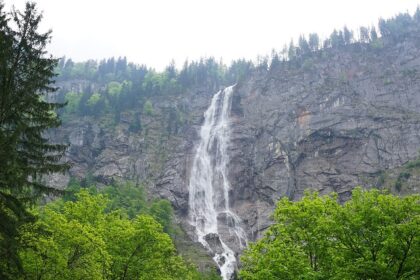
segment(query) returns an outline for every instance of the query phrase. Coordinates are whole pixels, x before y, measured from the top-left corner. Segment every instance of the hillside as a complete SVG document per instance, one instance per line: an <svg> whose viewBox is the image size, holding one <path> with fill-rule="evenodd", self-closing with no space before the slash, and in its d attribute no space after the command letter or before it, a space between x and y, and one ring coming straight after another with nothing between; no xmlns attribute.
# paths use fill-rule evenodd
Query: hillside
<svg viewBox="0 0 420 280"><path fill-rule="evenodd" d="M185 231L194 239L194 232L188 221L188 181L204 113L209 106L211 98L218 90L235 83L229 115L231 120L231 143L228 150L230 161L227 168L231 186L230 207L242 220L249 239L254 241L272 223L270 217L278 200L285 196L298 201L306 188L324 193L337 192L342 203L350 198L351 190L358 185L368 188L388 189L397 194L419 193L418 159L420 143L420 13L414 16L400 15L394 19L380 22L382 36L378 37L375 30L368 31L357 41L346 35L346 30L334 33L324 43L322 48L304 40L297 47L291 46L283 57L275 55L270 62L263 60L257 65L244 61L238 61L229 68L211 59L185 65L181 71L169 67L162 73L128 64L124 59L103 61L98 65L93 62L72 65L63 61L57 83L61 90L50 98L69 101L68 108L63 111L64 122L61 128L52 132L53 138L70 145L66 158L73 164L68 175L56 175L51 178L56 186L63 187L71 180L77 180L86 186L95 182L103 186L122 180L129 180L146 185L149 195L170 200ZM89 67L93 69L88 77Z"/></svg>

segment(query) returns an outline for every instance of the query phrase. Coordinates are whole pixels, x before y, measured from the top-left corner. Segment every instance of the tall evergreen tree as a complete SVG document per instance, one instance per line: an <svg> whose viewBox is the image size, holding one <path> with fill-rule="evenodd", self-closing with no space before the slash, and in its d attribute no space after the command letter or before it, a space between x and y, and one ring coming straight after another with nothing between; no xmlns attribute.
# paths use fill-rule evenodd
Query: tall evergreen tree
<svg viewBox="0 0 420 280"><path fill-rule="evenodd" d="M312 34L309 34L309 41L308 43L311 51L317 51L319 48L319 38L318 34L314 33L310 33Z"/></svg>
<svg viewBox="0 0 420 280"><path fill-rule="evenodd" d="M371 28L370 37L372 41L374 41L378 39L378 35L376 31L376 29L374 26Z"/></svg>
<svg viewBox="0 0 420 280"><path fill-rule="evenodd" d="M368 43L370 41L370 37L368 28L364 27L360 27L359 31L360 35L360 42L364 43Z"/></svg>
<svg viewBox="0 0 420 280"><path fill-rule="evenodd" d="M353 39L353 32L349 30L346 26L344 26L343 31L344 43L347 44L351 44Z"/></svg>
<svg viewBox="0 0 420 280"><path fill-rule="evenodd" d="M280 65L281 63L278 55L274 49L273 48L271 56L270 71L274 69Z"/></svg>
<svg viewBox="0 0 420 280"><path fill-rule="evenodd" d="M60 122L54 110L64 105L46 101L47 95L55 90L51 85L57 60L47 55L45 48L50 39L50 32L41 33L37 30L42 17L37 11L35 3L27 3L24 12L14 10L10 13L4 12L4 5L0 2L0 279L9 279L19 271L19 261L16 255L18 228L21 224L31 219L31 215L26 210L27 204L34 201L40 194L55 191L41 182L42 176L54 172L62 172L68 168L67 164L59 162L65 151L66 146L62 145L50 144L45 134L48 129L59 126Z"/></svg>
<svg viewBox="0 0 420 280"><path fill-rule="evenodd" d="M301 55L304 55L310 52L310 47L304 35L301 35L299 38L298 45L299 43L299 50Z"/></svg>
<svg viewBox="0 0 420 280"><path fill-rule="evenodd" d="M289 45L288 54L288 58L289 60L293 60L296 56L296 46L295 48L294 44L292 39Z"/></svg>

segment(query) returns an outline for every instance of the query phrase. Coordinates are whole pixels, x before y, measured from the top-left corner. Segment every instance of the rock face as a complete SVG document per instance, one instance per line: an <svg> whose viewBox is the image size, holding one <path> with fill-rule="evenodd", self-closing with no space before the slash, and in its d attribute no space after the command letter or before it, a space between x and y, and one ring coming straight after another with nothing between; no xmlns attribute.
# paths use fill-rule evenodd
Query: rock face
<svg viewBox="0 0 420 280"><path fill-rule="evenodd" d="M381 171L395 168L416 157L420 146L420 51L418 38L412 38L402 43L377 49L362 45L352 45L339 50L327 50L297 65L289 65L267 71L261 70L236 86L232 101L231 118L232 124L229 173L231 185L231 208L245 221L250 239L257 238L270 223L270 216L278 199L285 196L295 200L301 197L306 189L316 190L323 194L336 191L342 201L347 200L356 185L365 185ZM180 165L167 163L172 178L165 177L165 183L158 181L156 190L165 196L176 188L179 197L186 197L186 188L191 154L190 150L184 156L183 171L179 172ZM191 150L195 145L188 145Z"/></svg>
<svg viewBox="0 0 420 280"><path fill-rule="evenodd" d="M232 203L235 210L248 221L249 234L256 237L269 223L267 218L279 198L287 196L295 200L299 199L307 188L318 191L322 194L337 192L342 201L348 200L355 185L368 187L382 170L393 169L417 157L420 146L420 59L419 38L392 47L377 49L369 49L359 45L353 45L340 51L326 50L327 59L322 55L311 58L309 67L304 61L302 68L291 66L260 73L253 76L248 81L237 86L232 110L233 144L231 148L231 167L230 174L233 188Z"/></svg>
<svg viewBox="0 0 420 280"><path fill-rule="evenodd" d="M224 250L223 250L221 242L219 237L218 234L214 233L209 233L204 237L205 241L209 244L210 247L215 253L219 254L223 253Z"/></svg>
<svg viewBox="0 0 420 280"><path fill-rule="evenodd" d="M350 197L351 191L357 185L372 186L381 171L396 168L417 157L420 144L420 38L414 36L398 44L385 44L381 48L360 44L349 45L338 49L327 49L315 54L298 63L282 64L269 70L260 69L236 85L233 94L230 116L232 124L229 167L231 208L243 221L250 241L256 238L270 225L270 216L278 199L285 196L295 200L299 199L307 188L318 191L323 194L335 191L343 202ZM153 195L169 199L175 208L178 217L188 232L193 233L187 222L188 213L188 179L196 144L198 140L198 131L212 96L218 89L203 87L176 97L156 97L153 101L155 114L142 118L142 132L130 132L130 124L135 118L134 112L126 112L118 125L110 126L105 121L91 118L71 120L53 136L71 144L67 157L73 164L70 174L79 178L89 176L106 185L118 179L128 179L146 183L148 191ZM174 112L183 114L185 121L174 124L171 120Z"/></svg>

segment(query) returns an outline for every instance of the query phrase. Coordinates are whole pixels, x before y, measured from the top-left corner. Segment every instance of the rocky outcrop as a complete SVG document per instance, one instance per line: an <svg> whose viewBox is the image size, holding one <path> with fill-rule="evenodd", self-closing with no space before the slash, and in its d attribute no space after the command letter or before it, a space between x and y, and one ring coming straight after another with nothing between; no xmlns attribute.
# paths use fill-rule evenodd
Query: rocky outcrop
<svg viewBox="0 0 420 280"><path fill-rule="evenodd" d="M418 38L412 38L400 44L375 48L361 44L348 46L342 49L326 50L303 61L298 65L285 65L269 71L260 71L236 86L231 109L232 128L230 154L231 206L246 223L249 237L256 238L270 223L270 216L278 199L285 196L298 200L307 188L322 193L337 192L342 201L348 200L355 185L373 187L378 176L384 170L393 169L417 157L420 146L420 53ZM186 181L190 159L187 153L186 174L174 172L172 177L178 184ZM166 185L169 189L174 186L167 177ZM179 189L180 193L184 193L186 189ZM166 187L158 184L158 189Z"/></svg>
<svg viewBox="0 0 420 280"><path fill-rule="evenodd" d="M233 126L231 153L231 172L233 204L237 212L248 221L249 234L256 236L268 225L267 214L273 210L275 202L285 195L297 201L307 188L324 194L335 191L343 202L350 197L352 189L359 184L369 188L381 171L397 167L417 157L420 146L420 61L419 37L391 47L373 48L362 45L352 45L340 50L327 50L302 62L302 66L290 65L253 75L248 81L237 86L232 111Z"/></svg>
<svg viewBox="0 0 420 280"><path fill-rule="evenodd" d="M222 254L224 251L219 237L218 234L214 233L208 233L204 238L204 239L208 244L214 253L218 254Z"/></svg>

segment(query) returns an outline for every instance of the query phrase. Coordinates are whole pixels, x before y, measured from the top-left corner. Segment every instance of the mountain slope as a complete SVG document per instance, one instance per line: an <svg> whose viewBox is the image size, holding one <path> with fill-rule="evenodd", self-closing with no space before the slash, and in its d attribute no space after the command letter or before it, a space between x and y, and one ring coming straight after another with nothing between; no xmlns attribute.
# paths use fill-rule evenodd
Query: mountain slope
<svg viewBox="0 0 420 280"><path fill-rule="evenodd" d="M416 26L388 33L384 32L395 25L385 25L383 37L366 42L330 45L320 50L310 51L290 60L271 64L268 70L264 64L241 75L233 91L230 115L231 125L231 144L228 150L230 161L228 168L231 186L230 201L231 208L244 221L248 237L254 241L271 222L270 216L278 199L285 195L298 201L306 189L316 190L323 194L336 191L341 201L347 200L354 186L387 188L400 193L418 193L415 176L397 188L382 178L396 178L403 165L417 158L420 141L420 29ZM70 174L63 177L53 176L51 181L62 187L72 176L88 184L93 181L108 185L117 180L129 180L145 183L150 195L169 199L175 208L179 221L193 238L193 230L188 223L188 180L203 115L212 97L222 84L236 79L215 82L210 78L203 78L199 82L171 93L147 95L147 99L119 112L116 119L111 113L85 115L69 114L62 128L53 132L53 136L71 144L67 157L73 164ZM63 92L71 91L80 92L88 80L59 81ZM91 88L109 90L100 82L91 84ZM104 104L112 109L115 104L108 104Z"/></svg>

